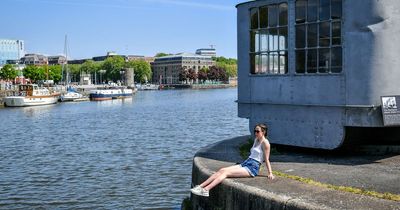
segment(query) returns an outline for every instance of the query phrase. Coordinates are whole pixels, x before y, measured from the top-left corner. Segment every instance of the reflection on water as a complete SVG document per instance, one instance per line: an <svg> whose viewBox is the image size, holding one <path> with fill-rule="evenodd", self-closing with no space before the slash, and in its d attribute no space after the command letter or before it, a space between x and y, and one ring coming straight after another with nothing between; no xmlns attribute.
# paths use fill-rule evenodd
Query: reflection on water
<svg viewBox="0 0 400 210"><path fill-rule="evenodd" d="M0 209L29 209L34 208L57 209L92 209L96 208L109 209L176 208L189 193L191 174L192 158L196 151L211 143L236 136L248 134L248 120L237 118L236 89L194 91L192 90L139 92L131 99L96 102L66 103L49 106L0 109L0 119L4 122L0 127L0 177Z"/></svg>

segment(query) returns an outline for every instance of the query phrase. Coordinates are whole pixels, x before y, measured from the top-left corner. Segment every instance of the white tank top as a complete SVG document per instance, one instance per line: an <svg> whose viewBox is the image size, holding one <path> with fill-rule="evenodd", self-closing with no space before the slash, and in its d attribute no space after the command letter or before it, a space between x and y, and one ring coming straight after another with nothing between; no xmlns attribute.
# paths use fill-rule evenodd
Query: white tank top
<svg viewBox="0 0 400 210"><path fill-rule="evenodd" d="M264 152L262 146L262 142L260 142L256 139L255 139L252 147L250 151L250 155L249 158L256 160L261 163L264 161Z"/></svg>

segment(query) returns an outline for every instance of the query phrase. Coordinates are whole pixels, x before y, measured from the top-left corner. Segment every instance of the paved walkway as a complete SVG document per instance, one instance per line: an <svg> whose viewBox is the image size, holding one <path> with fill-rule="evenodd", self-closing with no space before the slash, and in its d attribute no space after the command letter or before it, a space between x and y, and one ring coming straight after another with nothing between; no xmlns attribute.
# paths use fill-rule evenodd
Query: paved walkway
<svg viewBox="0 0 400 210"><path fill-rule="evenodd" d="M354 155L347 153L335 153L327 151L306 150L298 148L278 148L278 154L271 155L272 169L286 174L299 176L323 183L339 186L349 186L383 193L387 192L400 195L400 155ZM229 185L229 188L239 188L255 195L267 197L264 199L275 203L279 208L290 209L299 208L304 209L400 209L400 202L382 199L335 190L303 183L298 181L278 176L272 182L266 178L266 170L262 167L260 176L253 178L227 179L221 185ZM194 158L194 172L197 170L207 175L211 174L221 167L232 165L242 161L238 151L238 146L246 141L249 137L239 137L217 143L199 151ZM203 201L199 202L214 203L213 199L224 195L216 195L224 192L224 190L216 189L211 191L209 201L197 197ZM205 178L194 174L192 182L198 182ZM220 206L229 203L225 200L225 204L217 204Z"/></svg>

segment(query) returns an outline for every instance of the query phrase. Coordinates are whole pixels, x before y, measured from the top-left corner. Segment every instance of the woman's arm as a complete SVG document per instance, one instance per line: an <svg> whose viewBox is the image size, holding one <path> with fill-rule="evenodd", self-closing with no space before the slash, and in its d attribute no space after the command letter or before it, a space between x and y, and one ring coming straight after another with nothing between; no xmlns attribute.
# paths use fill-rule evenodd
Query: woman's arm
<svg viewBox="0 0 400 210"><path fill-rule="evenodd" d="M267 171L267 175L268 179L274 179L274 174L273 176L271 165L269 160L270 154L270 145L268 141L263 141L264 153L264 157Z"/></svg>

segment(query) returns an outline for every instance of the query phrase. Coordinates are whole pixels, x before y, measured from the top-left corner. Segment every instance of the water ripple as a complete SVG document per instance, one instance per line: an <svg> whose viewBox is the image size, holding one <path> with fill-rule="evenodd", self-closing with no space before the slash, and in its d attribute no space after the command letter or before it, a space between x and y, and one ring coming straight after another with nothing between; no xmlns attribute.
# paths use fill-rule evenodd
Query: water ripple
<svg viewBox="0 0 400 210"><path fill-rule="evenodd" d="M99 102L65 103L53 106L31 107L12 109L0 109L0 119L7 122L0 126L0 208L11 209L178 209L181 202L189 193L191 176L192 158L196 151L207 145L221 140L248 133L248 121L237 117L236 89L195 91L191 90L140 92L131 99Z"/></svg>

